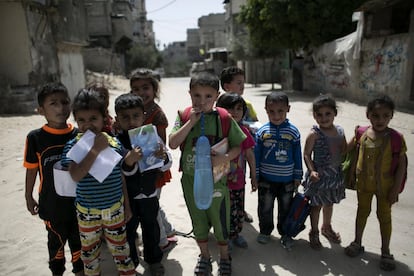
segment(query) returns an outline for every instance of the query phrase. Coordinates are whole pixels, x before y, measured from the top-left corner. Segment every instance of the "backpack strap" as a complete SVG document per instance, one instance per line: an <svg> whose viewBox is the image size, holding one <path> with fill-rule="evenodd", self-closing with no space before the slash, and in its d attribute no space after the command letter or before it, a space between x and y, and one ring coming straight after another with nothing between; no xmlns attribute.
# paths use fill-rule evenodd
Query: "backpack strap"
<svg viewBox="0 0 414 276"><path fill-rule="evenodd" d="M216 107L216 109L219 115L222 129L222 133L223 137L228 137L230 127L231 123L231 118L227 110L223 108L219 107Z"/></svg>
<svg viewBox="0 0 414 276"><path fill-rule="evenodd" d="M402 138L400 133L393 129L392 128L390 133L391 141L392 160L391 167L391 173L393 174L395 173L398 166L398 162L402 146Z"/></svg>
<svg viewBox="0 0 414 276"><path fill-rule="evenodd" d="M402 146L402 134L397 131L393 129L392 128L390 133L391 143L392 158L391 165L391 175L395 175L396 172L399 164L399 160L401 152ZM404 189L407 178L407 170L406 168L400 188L400 194Z"/></svg>

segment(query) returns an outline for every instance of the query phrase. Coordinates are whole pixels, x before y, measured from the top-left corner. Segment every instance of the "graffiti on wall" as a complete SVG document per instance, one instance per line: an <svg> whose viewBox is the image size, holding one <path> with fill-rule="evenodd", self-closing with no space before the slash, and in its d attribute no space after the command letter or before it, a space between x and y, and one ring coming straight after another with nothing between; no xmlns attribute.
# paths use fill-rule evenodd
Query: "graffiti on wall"
<svg viewBox="0 0 414 276"><path fill-rule="evenodd" d="M387 89L400 90L406 66L407 58L407 44L399 40L391 40L384 44L382 39L373 47L366 48L362 53L362 59L360 81L359 86L362 91L369 95L375 92L378 93L383 92Z"/></svg>
<svg viewBox="0 0 414 276"><path fill-rule="evenodd" d="M315 89L322 91L342 91L347 90L350 86L350 76L346 68L344 59L340 56L335 58L334 60L328 59L326 55L322 54L323 55L318 56L315 61L305 61L305 67L307 67L307 70L305 70L307 79L310 85Z"/></svg>

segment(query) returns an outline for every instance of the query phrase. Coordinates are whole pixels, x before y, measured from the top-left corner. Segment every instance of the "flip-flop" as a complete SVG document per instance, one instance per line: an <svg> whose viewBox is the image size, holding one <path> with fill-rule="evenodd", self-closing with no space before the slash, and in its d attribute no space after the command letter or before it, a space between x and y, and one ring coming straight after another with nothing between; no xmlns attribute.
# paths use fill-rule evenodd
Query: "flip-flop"
<svg viewBox="0 0 414 276"><path fill-rule="evenodd" d="M345 254L350 257L356 257L364 252L364 247L360 245L354 241L355 242L350 242L352 243L348 246L344 248Z"/></svg>

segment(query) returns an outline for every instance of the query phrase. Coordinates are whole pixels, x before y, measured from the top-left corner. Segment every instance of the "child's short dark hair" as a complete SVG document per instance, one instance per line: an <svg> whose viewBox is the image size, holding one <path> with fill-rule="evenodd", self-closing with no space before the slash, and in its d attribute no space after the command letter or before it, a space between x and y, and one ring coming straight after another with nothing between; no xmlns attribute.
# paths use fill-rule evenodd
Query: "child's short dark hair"
<svg viewBox="0 0 414 276"><path fill-rule="evenodd" d="M202 86L207 86L219 91L219 80L217 76L207 71L202 71L204 72L199 72L192 75L191 78L189 88L190 86L190 90L195 86L197 85Z"/></svg>
<svg viewBox="0 0 414 276"><path fill-rule="evenodd" d="M394 112L395 106L395 104L393 100L387 95L382 94L377 97L369 101L367 105L367 108L366 113L371 112L378 106L384 106L388 108L393 112Z"/></svg>
<svg viewBox="0 0 414 276"><path fill-rule="evenodd" d="M289 103L289 100L287 95L285 92L281 92L280 91L276 92L273 92L270 94L266 96L265 103L266 107L268 104L280 102L286 104L288 107Z"/></svg>
<svg viewBox="0 0 414 276"><path fill-rule="evenodd" d="M109 106L109 97L110 97L108 88L103 84L99 83L93 83L88 86L87 89L93 90L99 93L103 99L107 107Z"/></svg>
<svg viewBox="0 0 414 276"><path fill-rule="evenodd" d="M238 94L236 93L224 93L218 98L216 106L221 107L226 109L230 109L237 105L237 104L241 104L243 109L243 116L241 117L244 117L247 111L247 107L246 103L242 97Z"/></svg>
<svg viewBox="0 0 414 276"><path fill-rule="evenodd" d="M107 116L107 108L103 98L102 97L100 93L91 88L91 89L84 88L79 90L74 99L72 106L72 111L75 118L78 111L85 110L97 110L101 113L104 118Z"/></svg>
<svg viewBox="0 0 414 276"><path fill-rule="evenodd" d="M126 93L119 96L115 99L115 111L118 115L118 112L123 110L135 108L138 108L144 111L144 106L142 98L134 94L130 93Z"/></svg>
<svg viewBox="0 0 414 276"><path fill-rule="evenodd" d="M329 95L321 95L316 98L315 98L313 102L312 107L313 112L318 112L319 109L323 107L326 107L334 109L335 115L337 115L337 105L335 99Z"/></svg>
<svg viewBox="0 0 414 276"><path fill-rule="evenodd" d="M160 91L159 82L153 70L145 68L141 68L134 71L130 74L130 85L131 87L133 82L142 79L146 79L150 80L151 84L153 87L155 98L159 100L160 98Z"/></svg>
<svg viewBox="0 0 414 276"><path fill-rule="evenodd" d="M233 78L237 75L241 75L245 76L245 73L243 69L239 68L236 66L231 66L223 69L220 75L220 83L223 90L224 88L224 84L232 82Z"/></svg>
<svg viewBox="0 0 414 276"><path fill-rule="evenodd" d="M69 99L69 94L67 89L62 83L58 82L52 82L50 83L46 83L38 92L37 96L38 104L39 106L43 106L46 97L52 94L58 93L62 93L66 95Z"/></svg>

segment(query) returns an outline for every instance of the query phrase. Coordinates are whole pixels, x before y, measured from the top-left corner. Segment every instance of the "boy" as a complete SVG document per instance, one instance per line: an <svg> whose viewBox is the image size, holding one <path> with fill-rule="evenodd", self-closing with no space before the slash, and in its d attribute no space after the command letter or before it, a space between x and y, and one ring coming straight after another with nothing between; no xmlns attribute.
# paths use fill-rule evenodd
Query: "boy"
<svg viewBox="0 0 414 276"><path fill-rule="evenodd" d="M284 92L273 92L265 99L265 109L270 121L265 124L257 131L256 136L255 159L256 157L256 176L259 182L258 189L258 212L260 233L257 238L258 243L267 244L270 240L270 235L274 228L273 215L274 201L277 197L278 205L278 217L277 228L279 233L282 237L281 242L283 246L289 250L292 245L293 241L291 237L285 235L282 229L282 224L287 216L292 199L294 190L299 186L302 178L302 159L300 139L300 134L297 128L289 122L286 117L290 107L288 97Z"/></svg>
<svg viewBox="0 0 414 276"><path fill-rule="evenodd" d="M92 167L102 151L108 148L118 154L122 153L122 148L118 140L103 131L107 110L105 103L99 93L92 89L81 89L73 100L72 111L80 133L74 138L66 143L62 155L62 167L67 168L73 181L77 183L75 203L82 247L81 253L86 275L100 275L101 271L100 263L101 241L102 236L104 237L108 248L112 255L119 274L124 275L136 275L133 263L129 255L129 248L126 238L126 222L131 218L131 214L125 181L121 172L120 162L115 163L113 169L104 167L111 164L107 161L96 163L101 165L99 172L108 172L108 176L99 182L90 172ZM68 154L88 130L95 135L92 145L84 158L76 163Z"/></svg>
<svg viewBox="0 0 414 276"><path fill-rule="evenodd" d="M164 268L161 262L163 254L159 246L160 236L160 229L157 218L159 207L159 203L156 189L156 185L159 169L154 169L143 172L140 172L137 162L142 158L142 148L132 148L128 132L128 130L142 126L144 121L144 105L141 97L129 93L118 96L115 101L116 121L120 129L118 137L121 143L128 151L125 156L122 166L122 170L125 175L130 203L133 216L127 224L127 238L130 248L130 255L136 267L138 266L139 262L137 250L135 244L136 233L139 223L141 223L142 233L144 248L144 260L149 264L152 275L164 275ZM160 155L164 155L163 150ZM167 164L171 165L171 161Z"/></svg>
<svg viewBox="0 0 414 276"><path fill-rule="evenodd" d="M189 93L191 98L192 104L188 119L184 122L182 117L182 113L180 110L169 138L169 144L170 148L175 149L181 145L182 154L180 166L183 172L181 180L184 195L186 203L192 222L194 234L198 245L200 249L200 253L195 270L196 275L210 275L211 271L211 259L208 244L208 236L211 225L214 229L214 234L217 240L220 252L219 275L231 275L231 264L228 251L229 215L229 194L226 177L222 178L214 184L214 194L211 206L206 210L201 210L196 207L193 192L194 185L195 159L195 146L197 139L200 135L201 131L200 117L204 112L204 133L209 140L211 145L217 143L219 139L223 137L220 117L213 108L215 102L219 94L219 81L217 76L207 72L201 72L191 77L190 83L190 89ZM240 154L240 144L246 137L235 121L229 117L229 124L228 138L229 142L229 151L225 154L212 155L212 165L218 165L225 162L229 162Z"/></svg>
<svg viewBox="0 0 414 276"><path fill-rule="evenodd" d="M226 92L233 92L238 94L242 96L244 91L245 75L244 70L239 68L235 66L231 66L222 70L220 78L221 88ZM253 107L252 103L248 100L244 99L246 103L247 109L246 113L243 119L248 122L254 122L258 121L257 114Z"/></svg>
<svg viewBox="0 0 414 276"><path fill-rule="evenodd" d="M244 70L235 66L229 66L231 67L224 68L221 73L220 78L220 82L222 89L226 92L232 92L236 93L241 96L242 96L244 92L245 74ZM255 111L251 102L245 99L244 99L247 109L243 118L243 123L248 122L257 122L258 120L256 111ZM244 210L244 220L249 223L253 222L253 217ZM256 131L250 130L253 136ZM250 126L246 124L246 128Z"/></svg>
<svg viewBox="0 0 414 276"><path fill-rule="evenodd" d="M39 114L44 116L47 122L43 127L32 131L27 135L24 158L24 166L26 169L26 184L25 193L27 208L29 212L33 215L39 214L39 217L44 220L48 236L49 267L54 275L63 275L65 268L65 263L64 244L68 241L72 256L72 263L73 267L72 272L76 275L83 275L83 264L80 256L81 244L79 236L78 226L74 204L74 198L59 196L55 190L53 174L53 167L55 163L61 159L62 150L67 141L76 136L78 130L66 122L70 114L70 100L67 89L62 83L48 83L42 87L37 96L38 102L38 110ZM33 197L33 191L38 172L39 173L41 182L39 188L39 203Z"/></svg>

